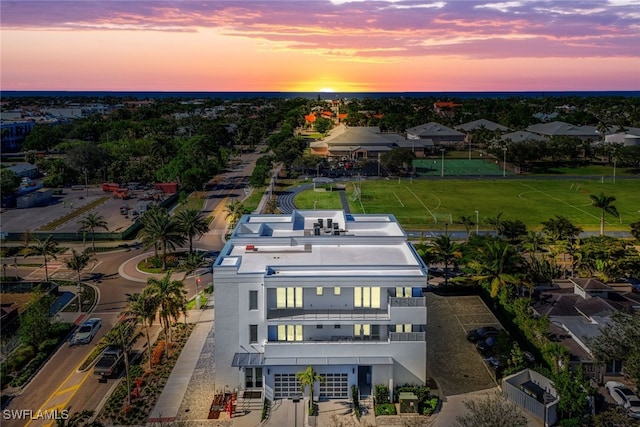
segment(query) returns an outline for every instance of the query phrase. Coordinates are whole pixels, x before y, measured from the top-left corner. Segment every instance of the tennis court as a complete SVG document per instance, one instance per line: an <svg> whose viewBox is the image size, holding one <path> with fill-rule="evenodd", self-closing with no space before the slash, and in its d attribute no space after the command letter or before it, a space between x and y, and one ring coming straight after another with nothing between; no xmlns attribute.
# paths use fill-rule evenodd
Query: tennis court
<svg viewBox="0 0 640 427"><path fill-rule="evenodd" d="M466 176L470 175L481 176L502 176L503 172L502 166L502 162L497 162L494 160L472 159L450 159L444 158L444 176ZM443 172L443 164L442 159L415 159L413 164L417 173L424 176L440 176ZM506 174L512 175L507 169Z"/></svg>

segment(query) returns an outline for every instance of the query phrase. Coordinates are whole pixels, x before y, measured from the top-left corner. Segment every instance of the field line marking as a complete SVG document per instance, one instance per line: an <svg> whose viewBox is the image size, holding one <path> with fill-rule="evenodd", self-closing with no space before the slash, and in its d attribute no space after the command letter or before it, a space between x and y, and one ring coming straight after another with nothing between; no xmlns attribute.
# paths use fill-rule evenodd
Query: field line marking
<svg viewBox="0 0 640 427"><path fill-rule="evenodd" d="M402 207L406 207L405 206L401 200L395 192L393 192L394 195L399 202L402 206Z"/></svg>
<svg viewBox="0 0 640 427"><path fill-rule="evenodd" d="M571 204L561 199L555 197L549 194L535 188L527 184L522 183L520 184L524 186L530 188L535 191L561 203L573 208L594 218L600 222L601 218L590 213Z"/></svg>
<svg viewBox="0 0 640 427"><path fill-rule="evenodd" d="M429 209L419 198L412 190L407 187L408 191L412 193L414 196L427 211L431 216L435 218L435 215Z"/></svg>

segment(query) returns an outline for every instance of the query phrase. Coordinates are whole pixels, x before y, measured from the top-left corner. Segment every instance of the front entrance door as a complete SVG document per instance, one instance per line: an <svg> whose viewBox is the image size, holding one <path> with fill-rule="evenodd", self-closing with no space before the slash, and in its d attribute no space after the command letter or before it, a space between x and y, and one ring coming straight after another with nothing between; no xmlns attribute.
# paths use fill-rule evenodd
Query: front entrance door
<svg viewBox="0 0 640 427"><path fill-rule="evenodd" d="M263 385L262 380L262 368L260 367L253 368L249 367L245 367L245 389L262 389Z"/></svg>
<svg viewBox="0 0 640 427"><path fill-rule="evenodd" d="M358 366L358 387L360 391L360 396L367 396L371 395L372 388L371 381L371 376L372 366Z"/></svg>

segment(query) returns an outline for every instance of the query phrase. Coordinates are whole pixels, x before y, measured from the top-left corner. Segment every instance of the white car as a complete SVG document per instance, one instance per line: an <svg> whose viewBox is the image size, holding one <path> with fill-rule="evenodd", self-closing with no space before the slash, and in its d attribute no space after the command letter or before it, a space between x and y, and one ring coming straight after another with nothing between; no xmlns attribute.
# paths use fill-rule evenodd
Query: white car
<svg viewBox="0 0 640 427"><path fill-rule="evenodd" d="M640 399L628 386L616 381L608 381L605 385L605 387L616 403L624 408L628 411L630 417L640 419Z"/></svg>
<svg viewBox="0 0 640 427"><path fill-rule="evenodd" d="M91 318L83 323L76 332L73 337L71 341L71 345L80 344L87 344L91 341L98 331L101 326L102 322L100 318Z"/></svg>

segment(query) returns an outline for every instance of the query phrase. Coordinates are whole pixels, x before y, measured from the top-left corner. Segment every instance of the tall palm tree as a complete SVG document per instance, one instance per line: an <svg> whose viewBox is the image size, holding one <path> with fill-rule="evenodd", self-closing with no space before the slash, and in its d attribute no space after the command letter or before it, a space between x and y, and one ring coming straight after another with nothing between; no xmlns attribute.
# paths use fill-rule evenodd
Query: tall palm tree
<svg viewBox="0 0 640 427"><path fill-rule="evenodd" d="M486 242L483 246L477 247L474 259L469 262L468 266L475 270L475 274L470 278L473 281L489 287L491 297L496 298L500 290L508 286L517 286L520 282L517 272L523 263L522 257L513 247L503 240L494 240Z"/></svg>
<svg viewBox="0 0 640 427"><path fill-rule="evenodd" d="M188 209L182 211L177 214L176 218L184 233L188 236L189 242L189 253L193 253L193 241L194 237L200 237L208 232L213 217L206 217L200 211L193 209Z"/></svg>
<svg viewBox="0 0 640 427"><path fill-rule="evenodd" d="M296 377L300 383L303 391L308 387L310 394L310 405L313 405L313 396L314 386L316 382L324 382L324 377L314 372L313 367L309 365L305 370L296 373Z"/></svg>
<svg viewBox="0 0 640 427"><path fill-rule="evenodd" d="M162 270L166 272L167 249L175 250L177 245L185 244L186 238L180 225L176 218L170 216L166 209L162 208L155 208L144 214L142 221L142 228L140 232L145 248L160 243L162 250Z"/></svg>
<svg viewBox="0 0 640 427"><path fill-rule="evenodd" d="M108 231L108 225L103 216L95 213L89 213L79 221L81 226L79 230L80 232L84 232L88 231L91 233L92 241L92 248L95 253L95 230L98 228L102 228Z"/></svg>
<svg viewBox="0 0 640 427"><path fill-rule="evenodd" d="M539 252L543 251L546 240L542 233L533 231L529 231L523 239L523 245L524 249L530 253L532 257L536 257Z"/></svg>
<svg viewBox="0 0 640 427"><path fill-rule="evenodd" d="M466 231L466 238L467 242L469 240L470 232L472 226L476 225L471 216L462 216L456 221L455 222L456 224L460 224L464 226Z"/></svg>
<svg viewBox="0 0 640 427"><path fill-rule="evenodd" d="M503 213L504 212L500 212L494 217L489 217L486 219L486 223L490 225L494 228L496 235L497 236L501 234L502 222L501 218Z"/></svg>
<svg viewBox="0 0 640 427"><path fill-rule="evenodd" d="M58 248L58 243L53 239L53 235L49 235L45 240L36 239L35 245L30 246L26 249L27 251L23 257L36 256L42 256L44 260L45 274L45 279L48 283L49 279L48 272L48 258L57 259L56 255Z"/></svg>
<svg viewBox="0 0 640 427"><path fill-rule="evenodd" d="M619 219L620 215L616 207L612 203L617 199L613 196L608 196L601 192L600 195L590 195L592 202L593 206L601 210L600 235L604 235L605 213L607 213Z"/></svg>
<svg viewBox="0 0 640 427"><path fill-rule="evenodd" d="M234 199L229 202L225 208L226 214L227 212L226 218L229 219L230 228L233 229L238 221L242 215L248 213L247 209L241 201Z"/></svg>
<svg viewBox="0 0 640 427"><path fill-rule="evenodd" d="M82 312L82 304L81 277L81 273L94 258L90 254L85 251L79 252L72 248L72 255L68 258L65 261L67 268L74 270L77 274L78 301L79 312Z"/></svg>
<svg viewBox="0 0 640 427"><path fill-rule="evenodd" d="M144 326L147 343L147 348L149 352L149 369L152 369L151 346L149 333L149 329L156 318L158 309L158 301L156 297L152 292L151 287L147 287L139 294L135 294L131 295L127 311L127 314L136 318L138 322Z"/></svg>
<svg viewBox="0 0 640 427"><path fill-rule="evenodd" d="M150 278L147 280L148 296L156 302L159 313L160 320L162 325L167 343L171 341L170 332L171 321L176 319L182 314L186 314L186 306L187 302L185 289L182 281L171 279L171 273L170 271L161 279ZM168 356L168 346L164 346L166 350Z"/></svg>
<svg viewBox="0 0 640 427"><path fill-rule="evenodd" d="M461 246L453 242L452 243L450 236L446 235L441 235L434 241L434 245L431 252L435 259L445 264L445 285L448 285L449 269L449 265L450 261L454 261L462 256Z"/></svg>

